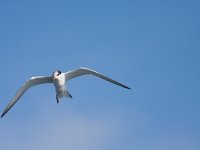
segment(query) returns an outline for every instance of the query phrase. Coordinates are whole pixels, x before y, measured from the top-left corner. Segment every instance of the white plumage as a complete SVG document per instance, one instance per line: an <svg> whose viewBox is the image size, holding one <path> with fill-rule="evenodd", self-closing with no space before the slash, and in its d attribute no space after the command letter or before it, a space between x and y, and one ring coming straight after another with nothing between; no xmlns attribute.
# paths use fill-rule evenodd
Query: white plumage
<svg viewBox="0 0 200 150"><path fill-rule="evenodd" d="M67 81L73 78L84 75L92 75L98 77L107 81L115 84L124 88L129 89L131 89L130 88L123 84L105 76L93 70L86 68L81 67L81 68L64 73L61 73L61 71L54 71L52 75L53 76L38 76L30 78L27 82L26 81L22 87L21 87L17 93L10 102L6 108L1 116L2 118L12 107L20 98L30 87L41 84L48 83L53 83L55 87L56 93L56 99L58 104L59 100L59 99L66 96L72 98L71 94L68 92L65 86L66 81Z"/></svg>

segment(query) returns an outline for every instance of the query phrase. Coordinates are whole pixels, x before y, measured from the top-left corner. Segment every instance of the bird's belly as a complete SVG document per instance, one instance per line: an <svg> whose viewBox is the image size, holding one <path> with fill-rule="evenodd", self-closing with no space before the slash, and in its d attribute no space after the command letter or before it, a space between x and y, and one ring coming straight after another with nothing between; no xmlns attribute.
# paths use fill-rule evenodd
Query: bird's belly
<svg viewBox="0 0 200 150"><path fill-rule="evenodd" d="M56 90L57 93L61 93L65 91L66 90L65 85L65 83L60 82L62 81L56 80L58 81L54 81L54 86Z"/></svg>
<svg viewBox="0 0 200 150"><path fill-rule="evenodd" d="M65 85L58 84L54 84L55 88L57 93L61 93L65 91L66 90Z"/></svg>

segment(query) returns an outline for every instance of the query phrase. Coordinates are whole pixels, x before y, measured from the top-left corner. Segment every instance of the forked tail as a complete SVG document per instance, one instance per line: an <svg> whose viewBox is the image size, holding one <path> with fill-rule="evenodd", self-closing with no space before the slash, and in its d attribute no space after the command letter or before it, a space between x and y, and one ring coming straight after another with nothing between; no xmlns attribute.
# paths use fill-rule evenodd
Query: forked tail
<svg viewBox="0 0 200 150"><path fill-rule="evenodd" d="M66 89L67 97L73 98L72 97L72 96Z"/></svg>
<svg viewBox="0 0 200 150"><path fill-rule="evenodd" d="M58 93L57 92L56 97L57 103L59 103L59 99L64 97L68 97L72 98L72 96L66 89L64 92Z"/></svg>

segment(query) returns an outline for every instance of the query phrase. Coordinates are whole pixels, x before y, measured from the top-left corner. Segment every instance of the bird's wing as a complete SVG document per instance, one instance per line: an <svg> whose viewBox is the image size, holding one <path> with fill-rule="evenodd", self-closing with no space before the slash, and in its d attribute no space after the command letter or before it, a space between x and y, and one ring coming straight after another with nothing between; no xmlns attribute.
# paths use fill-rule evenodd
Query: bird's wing
<svg viewBox="0 0 200 150"><path fill-rule="evenodd" d="M130 88L123 84L114 80L103 75L93 70L86 68L81 67L81 68L67 72L65 74L65 79L66 81L79 76L86 75L92 75L98 77L107 81L115 84L124 88L130 89Z"/></svg>
<svg viewBox="0 0 200 150"><path fill-rule="evenodd" d="M23 84L23 85L16 94L10 102L6 108L1 116L1 119L11 108L20 98L30 87L41 84L47 83L51 83L53 82L52 77L36 76L38 77L33 77L28 80L28 81Z"/></svg>

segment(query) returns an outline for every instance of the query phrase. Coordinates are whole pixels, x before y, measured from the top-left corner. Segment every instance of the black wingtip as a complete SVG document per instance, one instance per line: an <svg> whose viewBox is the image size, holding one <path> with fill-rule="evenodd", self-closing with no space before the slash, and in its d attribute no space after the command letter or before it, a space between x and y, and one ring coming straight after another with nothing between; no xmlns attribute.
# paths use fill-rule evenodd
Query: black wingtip
<svg viewBox="0 0 200 150"><path fill-rule="evenodd" d="M124 85L122 87L127 89L131 89L131 88Z"/></svg>
<svg viewBox="0 0 200 150"><path fill-rule="evenodd" d="M7 107L2 114L1 117L2 119L7 112L8 112Z"/></svg>
<svg viewBox="0 0 200 150"><path fill-rule="evenodd" d="M2 119L5 114L4 112L1 116Z"/></svg>

